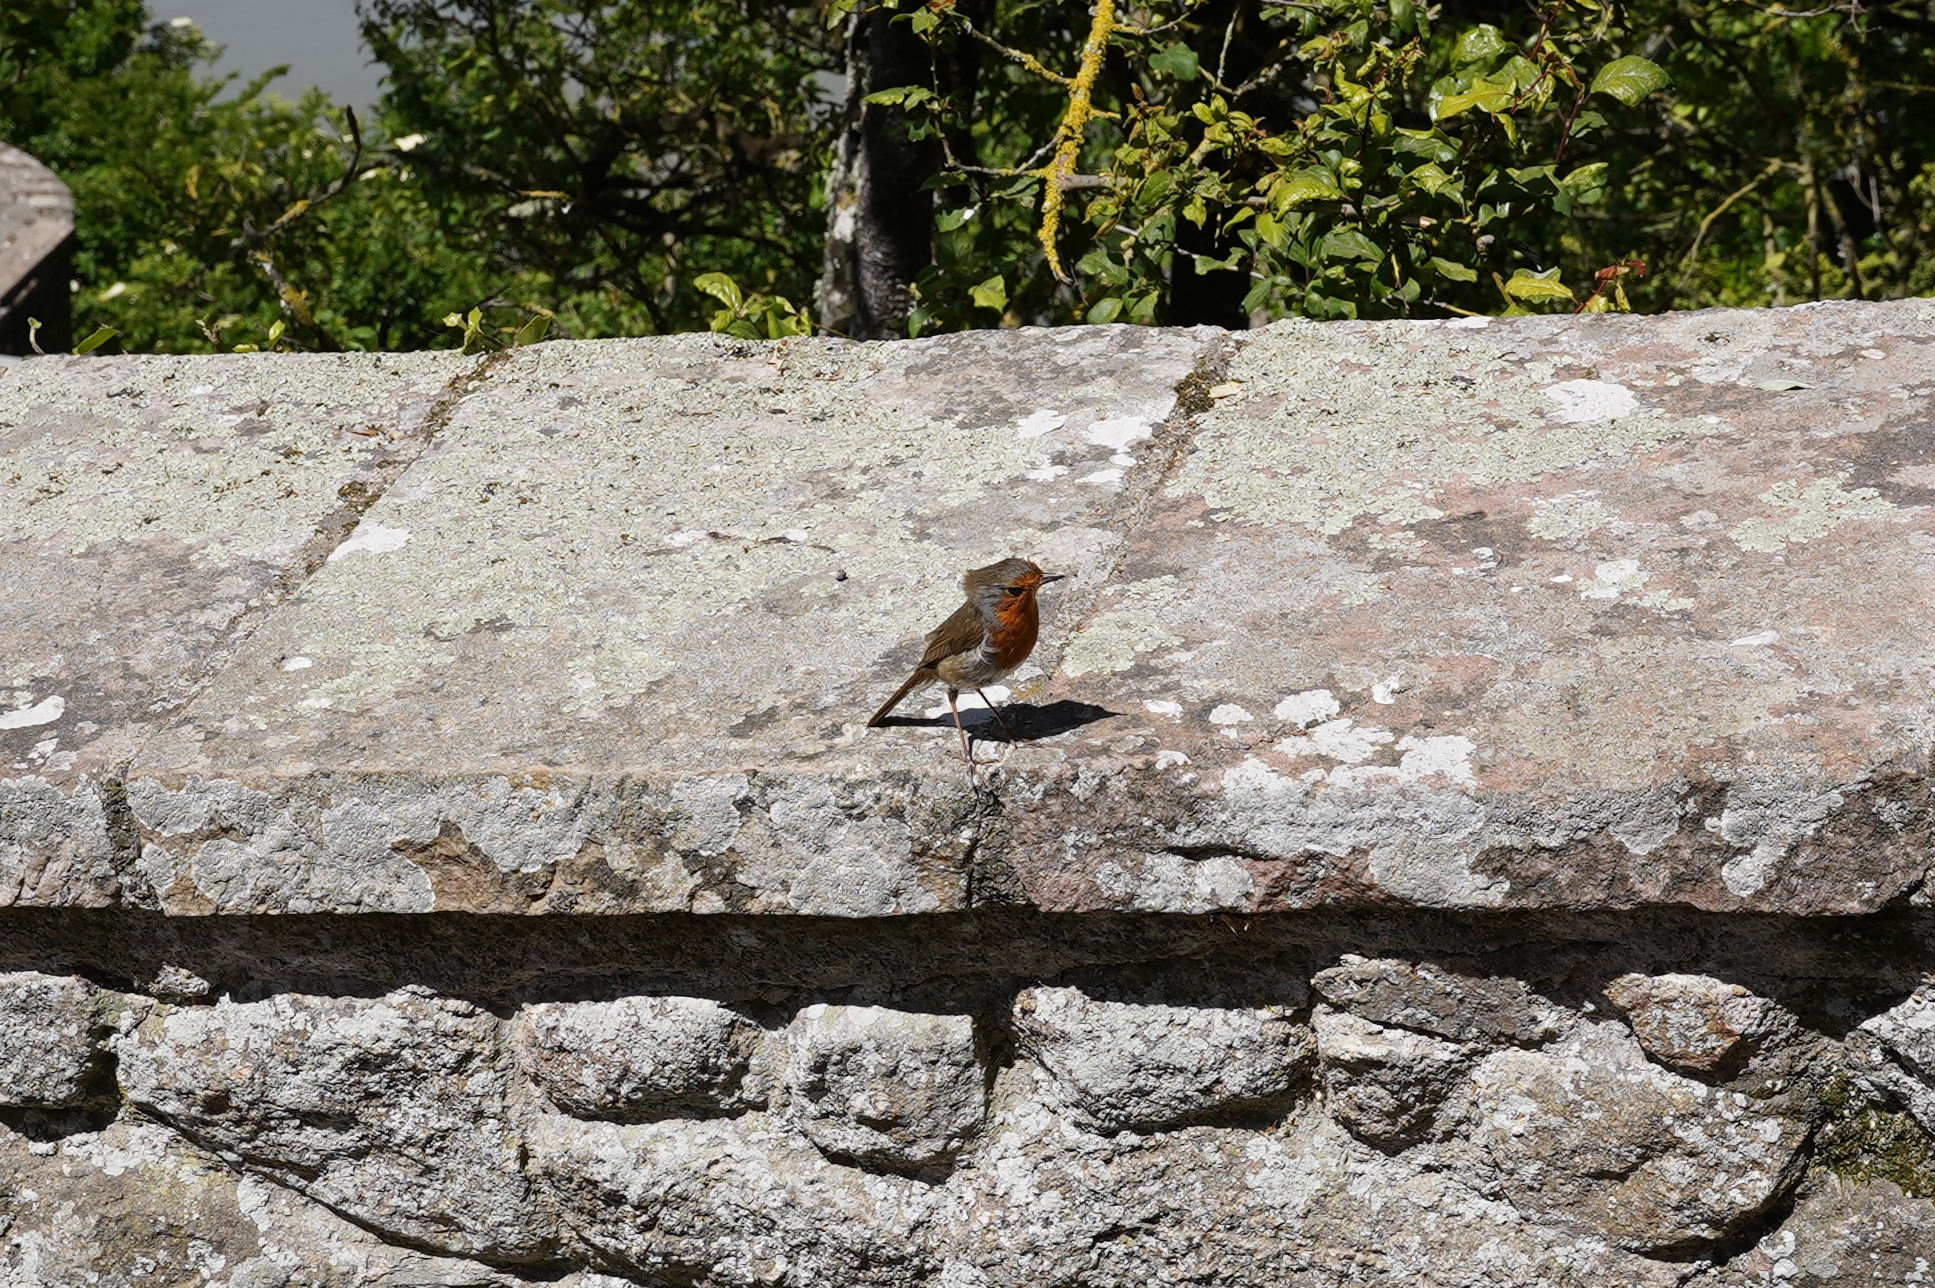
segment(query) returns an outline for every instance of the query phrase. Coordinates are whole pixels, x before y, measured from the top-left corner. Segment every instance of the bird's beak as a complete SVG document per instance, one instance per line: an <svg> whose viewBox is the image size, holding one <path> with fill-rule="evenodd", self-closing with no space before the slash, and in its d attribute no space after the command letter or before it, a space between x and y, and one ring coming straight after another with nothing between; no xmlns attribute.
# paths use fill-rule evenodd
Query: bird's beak
<svg viewBox="0 0 1935 1288"><path fill-rule="evenodd" d="M1068 575L1064 574L1044 574L1041 579L1040 584L1045 584L1049 582L1065 579Z"/></svg>

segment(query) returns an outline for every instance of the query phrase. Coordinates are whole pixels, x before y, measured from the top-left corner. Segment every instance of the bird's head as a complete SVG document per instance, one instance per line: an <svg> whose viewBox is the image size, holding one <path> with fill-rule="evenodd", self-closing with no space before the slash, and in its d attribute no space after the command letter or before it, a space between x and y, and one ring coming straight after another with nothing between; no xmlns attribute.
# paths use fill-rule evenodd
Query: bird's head
<svg viewBox="0 0 1935 1288"><path fill-rule="evenodd" d="M1043 584L1064 578L1065 574L1047 574L1032 561L1019 558L1009 558L987 566L969 571L964 578L963 586L967 599L985 616L1004 617L1033 609L1036 593Z"/></svg>

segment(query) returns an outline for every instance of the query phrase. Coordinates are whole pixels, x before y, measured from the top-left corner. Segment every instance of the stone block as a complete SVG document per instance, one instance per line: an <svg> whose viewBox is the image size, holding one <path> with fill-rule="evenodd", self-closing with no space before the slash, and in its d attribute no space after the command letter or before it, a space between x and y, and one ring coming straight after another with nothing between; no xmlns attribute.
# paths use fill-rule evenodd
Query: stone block
<svg viewBox="0 0 1935 1288"><path fill-rule="evenodd" d="M830 1157L889 1170L917 1169L945 1160L961 1149L980 1129L986 1114L988 1079L970 1016L900 1012L883 1008L815 1005L800 1012L787 1034L790 1051L783 1076L790 1117L812 1142Z"/></svg>
<svg viewBox="0 0 1935 1288"><path fill-rule="evenodd" d="M1382 1026L1407 1029L1462 1043L1533 1045L1557 1038L1570 1024L1570 1014L1517 979L1455 972L1433 963L1351 957L1313 976L1312 986L1331 1006Z"/></svg>
<svg viewBox="0 0 1935 1288"><path fill-rule="evenodd" d="M0 974L0 1106L55 1107L74 1105L86 1097L99 1067L105 1028L99 989L83 978L25 971Z"/></svg>
<svg viewBox="0 0 1935 1288"><path fill-rule="evenodd" d="M513 1023L511 1041L518 1064L556 1106L579 1118L620 1120L725 1113L764 1103L764 1097L744 1087L748 1064L761 1036L758 1027L733 1011L705 998L632 996L607 1002L548 1002L524 1006Z"/></svg>
<svg viewBox="0 0 1935 1288"><path fill-rule="evenodd" d="M1436 1113L1474 1058L1463 1046L1408 1031L1382 1027L1356 1016L1319 1005L1313 1014L1312 1022L1327 1111L1356 1137L1382 1149L1400 1149L1432 1135Z"/></svg>
<svg viewBox="0 0 1935 1288"><path fill-rule="evenodd" d="M497 1021L476 1007L407 990L379 999L333 998L294 994L158 1013L117 1044L121 1084L127 1099L221 1156L285 1184L391 1239L451 1254L511 1262L545 1260L557 1249L556 1221L521 1171L520 1131L511 1114L508 1062L497 1052Z"/></svg>
<svg viewBox="0 0 1935 1288"><path fill-rule="evenodd" d="M1046 1074L1048 1097L1082 1124L1100 1132L1165 1129L1216 1118L1283 1109L1308 1068L1314 1046L1308 1027L1287 1014L1270 1008L1191 1007L1098 1000L1072 987L1040 987L1023 991L1014 1007L1014 1023L1019 1046Z"/></svg>
<svg viewBox="0 0 1935 1288"><path fill-rule="evenodd" d="M1647 975L1629 974L1614 980L1605 990L1606 997L1624 1014L1642 1048L1660 1063L1685 1072L1706 1074L1743 1058L1781 1026L1783 1017L1779 1007L1742 986L1700 975L1682 974Z"/></svg>
<svg viewBox="0 0 1935 1288"><path fill-rule="evenodd" d="M1674 1074L1651 1062L1623 1024L1588 1024L1565 1040L1539 1051L1508 1050L1489 1056L1471 1072L1466 1129L1478 1166L1491 1175L1513 1204L1530 1215L1576 1223L1627 1249L1656 1255L1686 1256L1737 1235L1774 1206L1800 1176L1812 1123L1777 1102L1759 1101Z"/></svg>

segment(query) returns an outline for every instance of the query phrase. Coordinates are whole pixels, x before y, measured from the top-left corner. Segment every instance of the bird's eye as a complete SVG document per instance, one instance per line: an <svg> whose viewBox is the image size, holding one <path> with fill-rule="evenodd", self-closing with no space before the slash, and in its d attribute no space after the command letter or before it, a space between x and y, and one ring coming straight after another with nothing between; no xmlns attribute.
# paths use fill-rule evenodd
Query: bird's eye
<svg viewBox="0 0 1935 1288"><path fill-rule="evenodd" d="M1016 586L1009 586L1003 588L1006 594L1010 596L1017 596L1023 593L1023 588Z"/></svg>

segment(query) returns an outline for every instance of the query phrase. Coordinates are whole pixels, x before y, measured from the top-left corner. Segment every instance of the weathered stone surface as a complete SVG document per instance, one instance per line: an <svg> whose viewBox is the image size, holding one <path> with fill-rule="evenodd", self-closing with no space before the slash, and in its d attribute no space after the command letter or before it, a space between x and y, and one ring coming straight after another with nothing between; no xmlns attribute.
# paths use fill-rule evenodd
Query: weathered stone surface
<svg viewBox="0 0 1935 1288"><path fill-rule="evenodd" d="M1735 1234L1778 1199L1799 1175L1811 1124L1770 1104L1680 1077L1651 1063L1622 1024L1585 1024L1572 1037L1538 1052L1511 1050L1489 1056L1471 1073L1468 1140L1507 1197L1522 1211L1578 1224L1634 1251L1681 1255Z"/></svg>
<svg viewBox="0 0 1935 1288"><path fill-rule="evenodd" d="M1912 301L1702 316L966 335L888 346L688 338L538 347L498 357L34 360L1 373L0 658L0 955L6 969L111 982L132 1028L78 1084L25 1026L0 1024L0 1067L61 1085L0 1111L2 1286L129 1281L124 1248L152 1246L156 1276L226 1288L531 1282L1136 1288L1170 1278L1234 1288L1859 1281L1851 1259L1807 1270L1808 1248L1850 1240L1903 1280L1923 1226L1935 1105L1930 759L1935 750L1935 305ZM1016 743L971 709L978 749L1002 761L970 784L930 698L888 729L862 728L972 565L1015 552L1062 570L1032 665L1014 679Z"/></svg>
<svg viewBox="0 0 1935 1288"><path fill-rule="evenodd" d="M1239 344L1228 377L1242 389L1203 415L1095 609L1071 635L1046 696L1094 702L1125 715L1107 725L1113 756L1087 749L1022 789L1012 864L1031 901L1056 908L1277 909L1375 897L1440 908L1623 907L1662 902L1819 915L1879 910L1921 888L1928 861L1926 641L1935 635L1935 534L1934 305L1904 303L1635 318L1275 326Z"/></svg>
<svg viewBox="0 0 1935 1288"><path fill-rule="evenodd" d="M1306 1072L1314 1046L1307 1026L1275 1008L1180 1007L1094 999L1074 987L1026 989L1015 1002L1014 1023L1020 1047L1048 1074L1050 1099L1083 1125L1097 1131L1149 1130L1280 1107Z"/></svg>
<svg viewBox="0 0 1935 1288"><path fill-rule="evenodd" d="M98 990L85 979L32 972L0 973L0 1106L54 1107L71 1105L83 1100L98 1069L108 1019Z"/></svg>
<svg viewBox="0 0 1935 1288"><path fill-rule="evenodd" d="M397 1246L281 1186L234 1170L159 1123L124 1119L97 1131L84 1128L51 1138L29 1138L0 1125L0 1284L10 1288L146 1288L157 1283L242 1288L532 1288L532 1280L473 1261ZM560 1288L622 1288L623 1281L579 1272L542 1281Z"/></svg>
<svg viewBox="0 0 1935 1288"><path fill-rule="evenodd" d="M1452 972L1434 963L1348 957L1337 966L1316 973L1311 985L1332 1006L1383 1026L1408 1029L1462 1043L1533 1045L1558 1037L1571 1023L1571 1015L1514 978Z"/></svg>
<svg viewBox="0 0 1935 1288"><path fill-rule="evenodd" d="M360 512L421 448L439 395L471 362L450 354L352 356L52 358L30 360L0 373L0 582L7 586L8 611L0 616L0 654L10 695L0 699L0 906L151 904L155 896L116 860L101 785L221 667L258 617L336 549Z"/></svg>
<svg viewBox="0 0 1935 1288"><path fill-rule="evenodd" d="M1808 1178L1791 1215L1779 1230L1761 1238L1753 1249L1726 1265L1693 1277L1686 1288L1746 1288L1775 1283L1805 1288L1879 1288L1928 1282L1935 1269L1935 1200L1907 1195L1897 1184L1884 1180L1853 1182L1819 1171Z"/></svg>
<svg viewBox="0 0 1935 1288"><path fill-rule="evenodd" d="M226 909L310 907L311 891L263 888L275 869L317 869L335 900L404 911L795 911L861 916L962 907L966 781L930 729L859 733L865 715L912 663L916 638L951 608L961 573L987 549L1020 550L1073 578L1049 603L1042 659L1011 682L1034 693L1078 607L1094 597L1125 540L1133 496L1155 485L1168 445L1150 441L1175 403L1175 389L1220 334L1098 330L884 346L808 342L771 347L695 335L639 343L541 346L506 358L440 433L437 447L366 514L360 548L311 577L300 602L271 617L201 710L144 754L130 804L153 834L151 881ZM205 820L232 797L261 822L215 841ZM275 669L283 656L311 660L300 672ZM381 765L383 781L343 782Z"/></svg>
<svg viewBox="0 0 1935 1288"><path fill-rule="evenodd" d="M532 1168L556 1200L575 1236L606 1269L646 1283L767 1284L779 1282L825 1287L929 1284L937 1267L933 1224L940 1209L940 1193L919 1181L832 1164L802 1138L760 1113L738 1119L622 1125L544 1115L531 1130Z"/></svg>
<svg viewBox="0 0 1935 1288"><path fill-rule="evenodd" d="M22 363L0 385L19 422L4 448L25 464L5 575L32 589L8 654L42 658L82 620L112 624L79 658L119 708L33 663L14 689L12 721L59 697L100 727L71 763L20 726L0 850L16 902L157 905L174 913L331 911L931 913L997 898L1057 911L1254 912L1331 905L1582 909L1671 904L1809 915L1872 912L1921 890L1928 869L1931 570L1935 307L1909 301L1687 316L1279 326L1244 336L1121 328L952 336L894 346L799 340L760 347L709 336L535 346L476 369L449 358L396 367L285 357ZM995 776L1004 816L992 827L935 727L861 728L971 564L1020 551L1060 570L1038 655L1015 681L1024 736ZM210 436L183 381L262 386L213 440L236 470L200 489L167 463ZM275 409L331 372L372 376L286 433ZM403 435L379 456L309 442L374 423ZM151 574L162 532L195 577ZM166 603L76 600L75 585L158 596ZM155 526L103 501L156 495ZM126 799L88 784L129 760ZM158 704L182 717L164 731L128 712ZM104 550L135 565L67 568ZM431 371L451 380L433 417Z"/></svg>
<svg viewBox="0 0 1935 1288"><path fill-rule="evenodd" d="M1381 1148L1402 1148L1422 1139L1431 1132L1438 1109L1472 1062L1472 1055L1460 1045L1402 1030L1382 1027L1354 1015L1319 1006L1313 1014L1312 1025L1328 1111L1355 1136Z"/></svg>
<svg viewBox="0 0 1935 1288"><path fill-rule="evenodd" d="M157 1014L118 1044L121 1083L129 1100L204 1145L395 1239L443 1252L504 1262L544 1260L554 1251L557 1223L521 1172L519 1133L509 1118L509 1074L496 1054L496 1020L464 1003L403 992L379 1000L283 995L252 1003L230 1002Z"/></svg>
<svg viewBox="0 0 1935 1288"><path fill-rule="evenodd" d="M523 1008L512 1026L512 1047L519 1066L558 1108L581 1118L642 1119L679 1114L728 1112L766 1102L763 1093L745 1087L747 1068L760 1037L758 1027L719 1003L699 998L633 996L609 1002L539 1003Z"/></svg>
<svg viewBox="0 0 1935 1288"><path fill-rule="evenodd" d="M1685 1072L1710 1073L1748 1051L1780 1027L1783 1018L1775 1004L1741 986L1699 975L1671 974L1656 976L1629 974L1617 979L1605 989L1607 998L1624 1013L1641 1047L1657 1061Z"/></svg>
<svg viewBox="0 0 1935 1288"><path fill-rule="evenodd" d="M784 1075L789 1114L798 1127L829 1157L892 1170L924 1167L954 1155L979 1131L986 1113L987 1077L970 1016L909 1013L879 1008L817 1005L804 1009L787 1032L790 1053Z"/></svg>
<svg viewBox="0 0 1935 1288"><path fill-rule="evenodd" d="M1877 1094L1897 1102L1929 1131L1935 1134L1935 985L1925 984L1899 1004L1865 1021L1849 1041L1852 1074Z"/></svg>

